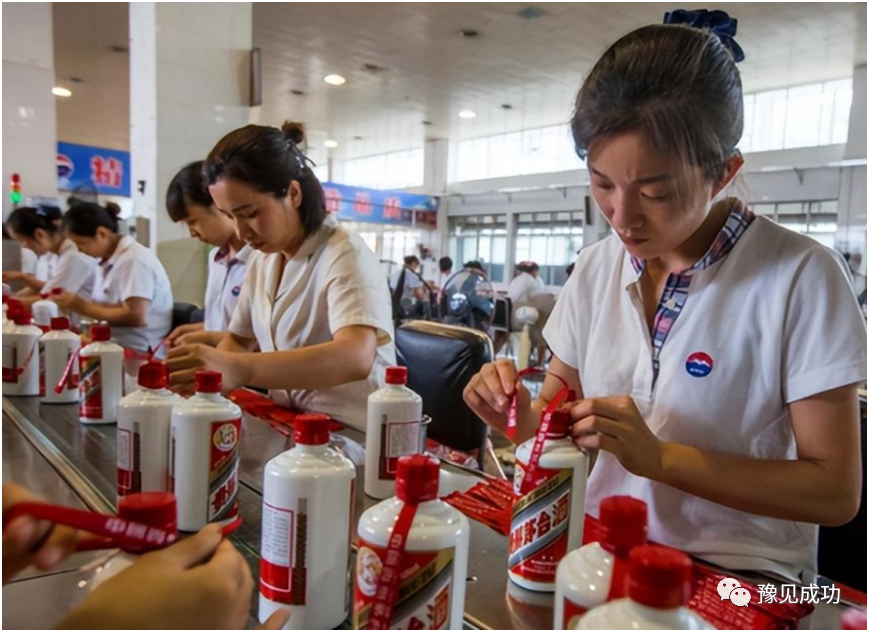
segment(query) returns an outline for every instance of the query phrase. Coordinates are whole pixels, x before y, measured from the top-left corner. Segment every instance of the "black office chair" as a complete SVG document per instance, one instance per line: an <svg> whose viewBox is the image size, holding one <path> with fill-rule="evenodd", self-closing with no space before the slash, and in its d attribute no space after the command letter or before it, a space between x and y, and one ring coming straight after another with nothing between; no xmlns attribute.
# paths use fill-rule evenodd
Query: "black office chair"
<svg viewBox="0 0 869 632"><path fill-rule="evenodd" d="M866 501L867 479L867 421L865 397L861 397L861 445L862 467L862 488L861 503L856 517L847 524L836 527L819 527L818 568L819 574L865 593L867 589L867 512Z"/></svg>
<svg viewBox="0 0 869 632"><path fill-rule="evenodd" d="M396 347L398 363L408 368L408 387L423 398L423 412L432 419L426 436L450 448L475 454L481 467L488 434L487 427L466 405L462 396L463 390L470 380L493 356L491 340L482 332L471 329L427 321L411 321L396 329Z"/></svg>
<svg viewBox="0 0 869 632"><path fill-rule="evenodd" d="M183 302L176 302L173 304L172 317L172 324L171 328L173 331L176 327L193 322L193 315L199 308L194 304Z"/></svg>

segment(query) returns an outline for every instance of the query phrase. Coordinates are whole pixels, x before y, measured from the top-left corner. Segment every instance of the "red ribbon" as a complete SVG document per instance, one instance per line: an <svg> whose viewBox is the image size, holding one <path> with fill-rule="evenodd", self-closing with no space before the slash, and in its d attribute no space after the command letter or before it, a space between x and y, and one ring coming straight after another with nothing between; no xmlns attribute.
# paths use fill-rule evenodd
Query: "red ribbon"
<svg viewBox="0 0 869 632"><path fill-rule="evenodd" d="M389 538L386 556L381 574L378 580L367 629L378 630L389 630L392 622L392 614L398 597L398 586L408 535L419 505L404 502Z"/></svg>
<svg viewBox="0 0 869 632"><path fill-rule="evenodd" d="M80 347L72 354L71 354L62 375L60 379L53 389L56 394L61 394L67 386L67 382L75 362L81 351L81 347Z"/></svg>

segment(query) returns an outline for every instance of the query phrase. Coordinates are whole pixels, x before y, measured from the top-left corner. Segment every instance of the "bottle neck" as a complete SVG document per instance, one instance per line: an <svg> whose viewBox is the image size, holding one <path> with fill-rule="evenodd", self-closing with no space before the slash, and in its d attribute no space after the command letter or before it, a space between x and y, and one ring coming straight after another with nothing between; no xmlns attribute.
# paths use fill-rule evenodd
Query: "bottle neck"
<svg viewBox="0 0 869 632"><path fill-rule="evenodd" d="M644 619L661 623L665 623L668 628L672 626L672 621L679 613L682 607L670 608L655 608L641 604L629 598L627 599L630 606L638 615Z"/></svg>
<svg viewBox="0 0 869 632"><path fill-rule="evenodd" d="M308 444L299 444L297 443L294 447L294 449L301 453L308 454L317 455L321 455L325 453L329 450L328 444L318 444L314 445Z"/></svg>
<svg viewBox="0 0 869 632"><path fill-rule="evenodd" d="M196 397L202 399L209 401L215 402L219 402L223 401L223 397L220 393L208 392L202 392L196 391Z"/></svg>

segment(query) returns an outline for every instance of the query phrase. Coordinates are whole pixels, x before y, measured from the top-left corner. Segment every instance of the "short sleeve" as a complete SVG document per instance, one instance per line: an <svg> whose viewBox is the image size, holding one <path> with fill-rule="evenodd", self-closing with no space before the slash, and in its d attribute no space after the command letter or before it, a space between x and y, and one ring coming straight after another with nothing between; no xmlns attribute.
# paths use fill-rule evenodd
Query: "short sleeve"
<svg viewBox="0 0 869 632"><path fill-rule="evenodd" d="M788 404L836 388L864 381L866 377L866 357L867 352L866 325L849 280L831 251L817 247L806 257L794 278L785 316L782 365L783 397Z"/></svg>
<svg viewBox="0 0 869 632"><path fill-rule="evenodd" d="M250 257L248 260L245 278L234 310L229 325L229 332L242 338L255 339L252 323L252 307L253 293L256 286L255 278L257 266Z"/></svg>
<svg viewBox="0 0 869 632"><path fill-rule="evenodd" d="M560 360L573 368L580 370L580 343L577 328L577 322L580 297L581 293L580 278L581 271L578 264L575 270L566 283L556 301L555 306L543 330L543 336L554 355Z"/></svg>
<svg viewBox="0 0 869 632"><path fill-rule="evenodd" d="M124 261L119 262L115 277L118 281L119 299L122 302L132 298L139 298L154 301L156 293L156 282L154 272L144 260L136 258L130 258Z"/></svg>
<svg viewBox="0 0 869 632"><path fill-rule="evenodd" d="M76 252L63 257L59 261L54 275L47 281L42 290L44 292L49 292L55 288L61 288L68 292L79 294L82 288L92 284L96 276L97 261L82 253Z"/></svg>
<svg viewBox="0 0 869 632"><path fill-rule="evenodd" d="M386 280L372 254L347 247L334 259L327 272L327 302L329 326L333 336L340 329L350 326L369 326L377 330L378 346L382 346L392 341L393 333L391 302Z"/></svg>

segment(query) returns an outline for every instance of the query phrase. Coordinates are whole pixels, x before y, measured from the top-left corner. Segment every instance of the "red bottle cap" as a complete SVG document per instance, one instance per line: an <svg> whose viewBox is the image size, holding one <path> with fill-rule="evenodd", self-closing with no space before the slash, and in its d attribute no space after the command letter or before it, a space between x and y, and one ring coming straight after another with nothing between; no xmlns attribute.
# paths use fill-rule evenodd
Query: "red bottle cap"
<svg viewBox="0 0 869 632"><path fill-rule="evenodd" d="M201 370L194 375L195 389L197 392L208 393L220 393L222 388L222 375L219 371Z"/></svg>
<svg viewBox="0 0 869 632"><path fill-rule="evenodd" d="M645 502L629 496L612 496L602 500L600 505L601 545L605 550L614 553L624 553L637 546L645 544L647 537L647 506Z"/></svg>
<svg viewBox="0 0 869 632"><path fill-rule="evenodd" d="M296 444L307 445L321 445L328 444L330 437L331 418L327 415L319 414L305 414L297 416L293 424L294 430L294 440Z"/></svg>
<svg viewBox="0 0 869 632"><path fill-rule="evenodd" d="M627 596L639 604L658 609L671 609L683 606L689 601L691 589L692 563L688 555L672 549L651 545L642 545L632 549L629 555L627 589Z"/></svg>
<svg viewBox="0 0 869 632"><path fill-rule="evenodd" d="M546 439L553 439L564 438L568 436L571 423L570 415L569 411L563 410L556 410L551 413L549 426L546 435Z"/></svg>
<svg viewBox="0 0 869 632"><path fill-rule="evenodd" d="M177 503L174 494L167 492L145 492L123 496L118 499L117 515L123 519L143 524L177 534Z"/></svg>
<svg viewBox="0 0 869 632"><path fill-rule="evenodd" d="M49 298L50 294L49 292L40 292L39 297L44 300Z"/></svg>
<svg viewBox="0 0 869 632"><path fill-rule="evenodd" d="M140 366L138 374L138 385L144 388L153 389L165 389L168 385L169 374L168 367L164 362L154 361L152 360Z"/></svg>
<svg viewBox="0 0 869 632"><path fill-rule="evenodd" d="M438 495L439 481L439 461L422 453L400 457L398 463L396 482L396 497L405 502L415 504L436 499Z"/></svg>
<svg viewBox="0 0 869 632"><path fill-rule="evenodd" d="M23 308L16 312L13 317L13 322L17 325L30 325L32 322L32 318L30 312L25 310Z"/></svg>
<svg viewBox="0 0 869 632"><path fill-rule="evenodd" d="M111 327L106 324L95 324L90 326L90 337L92 342L107 341L111 340Z"/></svg>
<svg viewBox="0 0 869 632"><path fill-rule="evenodd" d="M59 317L51 319L51 331L67 331L69 328L69 319L64 316Z"/></svg>
<svg viewBox="0 0 869 632"><path fill-rule="evenodd" d="M385 374L385 381L387 384L400 385L405 385L407 382L408 372L406 367L398 366L393 367L387 367Z"/></svg>
<svg viewBox="0 0 869 632"><path fill-rule="evenodd" d="M57 287L56 287L51 290L51 295L57 296L62 294L64 292L63 288Z"/></svg>

